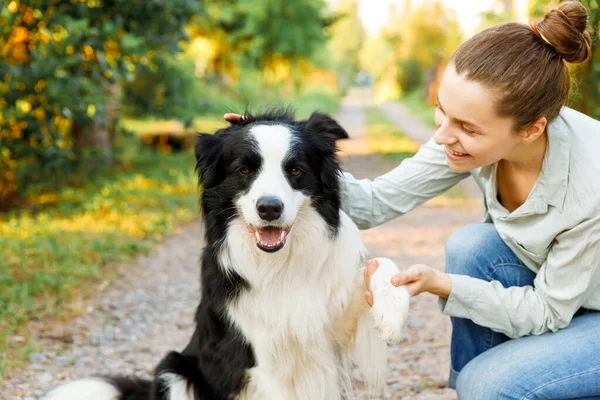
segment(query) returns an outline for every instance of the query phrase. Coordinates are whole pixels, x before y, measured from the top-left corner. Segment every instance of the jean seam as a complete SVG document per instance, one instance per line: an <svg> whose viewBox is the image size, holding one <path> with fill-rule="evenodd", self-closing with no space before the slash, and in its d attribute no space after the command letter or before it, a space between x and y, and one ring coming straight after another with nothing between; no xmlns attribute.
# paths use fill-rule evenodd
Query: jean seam
<svg viewBox="0 0 600 400"><path fill-rule="evenodd" d="M492 275L500 268L509 266L516 267L524 269L533 273L533 271L529 270L526 266L518 264L512 263L502 263L494 266L494 268L487 276L490 280L494 280L494 278L490 275Z"/></svg>
<svg viewBox="0 0 600 400"><path fill-rule="evenodd" d="M528 271L531 271L527 267L521 264L512 263L508 262L503 262L505 263L501 263L494 265L494 269L488 274L486 274L488 279L491 281L495 279L492 277L498 269L504 267L509 267L507 266L513 267L522 268ZM493 346L495 333L492 329L488 328L486 338L486 351L491 349Z"/></svg>
<svg viewBox="0 0 600 400"><path fill-rule="evenodd" d="M486 328L484 346L484 351L491 349L493 341L493 332L490 328Z"/></svg>
<svg viewBox="0 0 600 400"><path fill-rule="evenodd" d="M488 349L487 350L491 349L493 346L494 340L494 336L495 332L491 329L488 328L488 329L490 333L490 337L488 345Z"/></svg>
<svg viewBox="0 0 600 400"><path fill-rule="evenodd" d="M527 400L530 395L532 395L536 393L540 390L550 385L564 380L594 372L600 371L600 367L595 369L581 372L564 377L556 379L532 390L526 394L520 399L523 400Z"/></svg>

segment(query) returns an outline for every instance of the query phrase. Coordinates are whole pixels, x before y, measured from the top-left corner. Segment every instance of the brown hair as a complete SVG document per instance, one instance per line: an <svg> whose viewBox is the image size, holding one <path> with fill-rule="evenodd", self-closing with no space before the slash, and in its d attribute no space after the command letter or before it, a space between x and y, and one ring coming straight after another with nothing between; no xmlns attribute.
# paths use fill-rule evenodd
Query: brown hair
<svg viewBox="0 0 600 400"><path fill-rule="evenodd" d="M577 2L569 1L560 4L558 8L549 11L540 22L531 22L531 26L512 22L500 24L482 31L461 45L450 61L454 66L457 73L467 79L487 85L496 91L497 110L500 115L514 118L513 131L520 131L542 117L546 117L549 122L556 118L568 98L570 87L570 77L566 62L577 63L586 61L591 53L591 36L586 30L588 13L584 6Z"/></svg>

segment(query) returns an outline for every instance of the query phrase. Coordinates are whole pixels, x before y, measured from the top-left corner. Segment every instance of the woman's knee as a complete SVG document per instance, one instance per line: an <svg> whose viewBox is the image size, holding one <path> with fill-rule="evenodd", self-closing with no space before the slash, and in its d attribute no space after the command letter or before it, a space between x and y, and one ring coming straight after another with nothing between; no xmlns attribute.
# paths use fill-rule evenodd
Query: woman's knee
<svg viewBox="0 0 600 400"><path fill-rule="evenodd" d="M498 246L504 245L492 223L478 223L463 226L451 235L445 246L446 260L446 273L466 275L474 277L483 278L481 268L485 266L481 264L482 256L494 251L498 251Z"/></svg>
<svg viewBox="0 0 600 400"><path fill-rule="evenodd" d="M489 371L481 370L475 371L467 365L459 374L456 384L456 391L457 395L460 400L474 400L491 399L498 400L511 398L507 392L507 382L501 377L489 373Z"/></svg>
<svg viewBox="0 0 600 400"><path fill-rule="evenodd" d="M491 399L498 400L521 399L525 394L519 384L518 372L519 366L515 364L513 370L509 372L503 365L496 365L488 361L485 352L467 364L459 373L456 383L456 389L457 395L460 400L472 400Z"/></svg>

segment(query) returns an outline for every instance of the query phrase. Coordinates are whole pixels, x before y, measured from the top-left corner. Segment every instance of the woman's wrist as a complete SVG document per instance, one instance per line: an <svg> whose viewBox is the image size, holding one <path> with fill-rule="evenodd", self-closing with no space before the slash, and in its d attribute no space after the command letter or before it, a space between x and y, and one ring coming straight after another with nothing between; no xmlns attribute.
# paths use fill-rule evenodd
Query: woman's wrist
<svg viewBox="0 0 600 400"><path fill-rule="evenodd" d="M441 298L446 299L449 297L452 287L452 281L449 275L445 273L437 270L434 288L429 292L440 297Z"/></svg>

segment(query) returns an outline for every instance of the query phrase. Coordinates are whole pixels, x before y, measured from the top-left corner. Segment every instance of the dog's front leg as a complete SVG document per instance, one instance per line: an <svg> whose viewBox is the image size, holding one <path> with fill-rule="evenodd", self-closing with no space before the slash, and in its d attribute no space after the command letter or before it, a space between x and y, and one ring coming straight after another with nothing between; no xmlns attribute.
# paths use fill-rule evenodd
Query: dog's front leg
<svg viewBox="0 0 600 400"><path fill-rule="evenodd" d="M373 304L370 312L373 318L375 327L379 330L383 339L387 341L399 341L408 316L410 295L405 286L396 287L391 284L391 278L401 271L399 267L389 259L380 257L376 259L379 263L378 267L371 277L370 284L370 290L373 296Z"/></svg>

